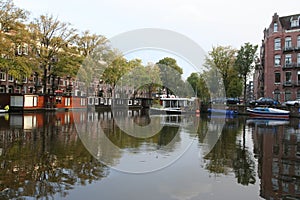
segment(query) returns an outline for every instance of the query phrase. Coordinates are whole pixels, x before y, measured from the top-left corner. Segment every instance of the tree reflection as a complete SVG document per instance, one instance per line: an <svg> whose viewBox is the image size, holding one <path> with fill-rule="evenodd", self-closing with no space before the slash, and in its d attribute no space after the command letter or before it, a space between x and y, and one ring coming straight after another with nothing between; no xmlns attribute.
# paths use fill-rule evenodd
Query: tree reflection
<svg viewBox="0 0 300 200"><path fill-rule="evenodd" d="M86 149L78 138L73 123L62 122L60 118L56 115L47 114L41 116L45 123L43 127L38 127L32 130L25 130L13 127L6 129L0 131L2 137L0 143L3 150L0 160L1 165L0 170L0 191L0 199L6 199L30 197L39 198L52 198L58 194L64 198L68 193L68 190L72 189L78 185L86 185L107 176L108 174L108 168L94 159Z"/></svg>
<svg viewBox="0 0 300 200"><path fill-rule="evenodd" d="M226 119L224 124L220 123L215 119L211 119L201 120L201 129L198 130L199 141L203 143L203 138L205 138L206 132L208 132L209 127L213 122L214 131L221 131L221 134L217 142L208 154L203 159L207 160L205 168L215 175L222 174L227 174L233 172L237 178L237 182L243 185L254 184L256 180L255 179L255 163L252 158L250 153L245 145L245 123L243 118L234 118L232 119ZM238 139L242 132L243 135L242 143L241 145L241 140Z"/></svg>

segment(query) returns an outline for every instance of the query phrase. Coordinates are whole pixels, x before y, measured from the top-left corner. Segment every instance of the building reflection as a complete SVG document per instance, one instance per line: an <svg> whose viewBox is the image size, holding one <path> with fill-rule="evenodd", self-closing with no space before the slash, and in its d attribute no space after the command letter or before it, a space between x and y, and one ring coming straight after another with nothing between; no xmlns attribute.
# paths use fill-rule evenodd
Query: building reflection
<svg viewBox="0 0 300 200"><path fill-rule="evenodd" d="M253 122L249 124L251 128L255 145L254 150L258 159L258 170L261 181L260 190L260 196L266 199L300 199L300 138L299 119L293 119L289 121L269 121L261 122L263 121Z"/></svg>
<svg viewBox="0 0 300 200"><path fill-rule="evenodd" d="M63 197L67 195L69 190L74 188L78 185L86 185L107 176L109 172L108 168L92 157L89 152L85 149L76 132L73 119L74 115L70 112L63 113L48 112L50 113L13 114L0 116L0 146L1 150L0 161L0 199L8 199L29 197L38 198L54 198L55 194Z"/></svg>
<svg viewBox="0 0 300 200"><path fill-rule="evenodd" d="M154 118L147 116L141 111L132 111L115 113L109 112L91 112L85 109L84 111L60 112L11 114L0 115L0 199L8 199L29 197L38 198L53 198L57 196L65 197L73 189L80 185L85 185L102 179L108 176L110 169L105 164L115 165L119 163L122 156L122 150L132 152L141 152L156 149L162 149L166 152L176 151L177 144L181 141L180 135L178 133L179 127L178 123L185 124L192 121L184 117L176 116L163 116ZM120 119L123 124L129 125L135 123L141 126L146 126L150 123L159 124L163 128L151 137L139 138L134 135L129 135L124 132L115 121L116 118ZM97 153L101 153L105 162L101 163L93 153L87 150L86 145L94 146L92 141L97 141ZM108 148L108 143L104 142L103 137L108 138L121 151L112 151L106 152ZM84 139L77 131L82 129L86 130ZM97 131L100 126L103 131L103 135L99 135ZM90 141L86 144L85 137Z"/></svg>

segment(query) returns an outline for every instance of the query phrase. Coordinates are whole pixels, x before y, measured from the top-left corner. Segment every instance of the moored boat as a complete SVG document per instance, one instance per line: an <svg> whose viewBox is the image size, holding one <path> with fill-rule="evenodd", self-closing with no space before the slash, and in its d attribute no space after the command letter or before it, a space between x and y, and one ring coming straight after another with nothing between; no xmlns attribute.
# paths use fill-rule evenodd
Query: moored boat
<svg viewBox="0 0 300 200"><path fill-rule="evenodd" d="M195 104L195 99L193 98L161 98L160 101L160 106L158 107L151 107L150 110L150 114L181 114L196 113Z"/></svg>
<svg viewBox="0 0 300 200"><path fill-rule="evenodd" d="M256 107L254 108L247 108L247 112L249 113L250 117L262 118L273 119L288 119L290 114L290 111L280 109L276 108L262 107Z"/></svg>

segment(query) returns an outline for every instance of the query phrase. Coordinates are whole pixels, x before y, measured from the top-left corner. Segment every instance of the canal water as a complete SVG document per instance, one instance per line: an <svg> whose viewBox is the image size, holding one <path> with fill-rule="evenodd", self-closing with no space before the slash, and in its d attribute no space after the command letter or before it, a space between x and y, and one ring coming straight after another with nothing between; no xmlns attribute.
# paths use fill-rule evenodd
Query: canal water
<svg viewBox="0 0 300 200"><path fill-rule="evenodd" d="M287 121L250 119L244 116L232 117L233 116L189 115L180 116L176 115L147 115L146 111L107 112L85 111L75 111L71 112L52 112L44 113L0 114L0 199L66 199L161 200L208 200L241 199L245 200L262 199L300 199L300 126L299 119L291 119Z"/></svg>

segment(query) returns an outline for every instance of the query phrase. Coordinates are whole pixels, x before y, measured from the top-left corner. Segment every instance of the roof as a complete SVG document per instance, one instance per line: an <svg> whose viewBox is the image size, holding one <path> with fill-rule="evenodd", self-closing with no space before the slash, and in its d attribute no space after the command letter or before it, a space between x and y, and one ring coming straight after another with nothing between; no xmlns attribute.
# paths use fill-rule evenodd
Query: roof
<svg viewBox="0 0 300 200"><path fill-rule="evenodd" d="M287 16L281 17L279 18L281 25L285 30L298 29L300 28L299 20L300 18L300 14L296 14L294 15ZM293 20L297 20L298 22L298 23L296 27L291 27L291 23Z"/></svg>

